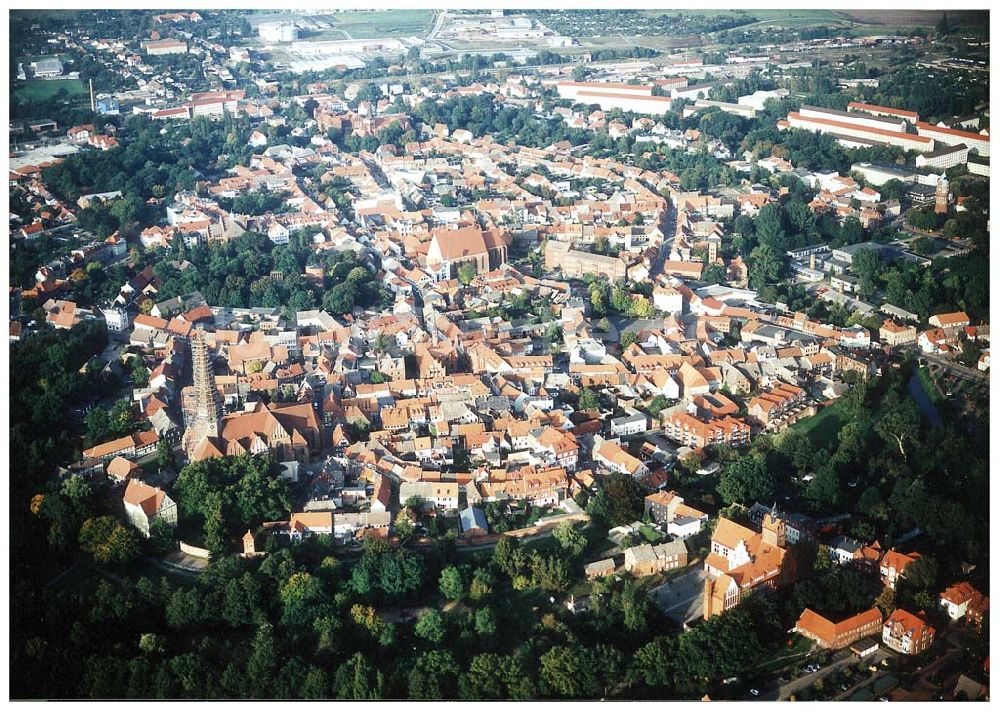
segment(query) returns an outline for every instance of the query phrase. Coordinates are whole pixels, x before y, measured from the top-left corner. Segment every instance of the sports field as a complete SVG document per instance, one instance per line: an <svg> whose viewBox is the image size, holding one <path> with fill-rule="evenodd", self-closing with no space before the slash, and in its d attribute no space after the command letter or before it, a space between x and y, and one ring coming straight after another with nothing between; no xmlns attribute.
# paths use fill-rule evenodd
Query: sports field
<svg viewBox="0 0 1000 712"><path fill-rule="evenodd" d="M62 79L60 80L34 80L16 83L14 92L18 99L33 101L42 101L52 98L63 88L67 91L71 100L88 95L87 87L80 79Z"/></svg>
<svg viewBox="0 0 1000 712"><path fill-rule="evenodd" d="M432 26L434 15L431 10L412 9L392 9L383 11L367 12L352 12L332 13L321 16L334 24L335 30L346 32L352 39L363 39L387 37L425 36Z"/></svg>

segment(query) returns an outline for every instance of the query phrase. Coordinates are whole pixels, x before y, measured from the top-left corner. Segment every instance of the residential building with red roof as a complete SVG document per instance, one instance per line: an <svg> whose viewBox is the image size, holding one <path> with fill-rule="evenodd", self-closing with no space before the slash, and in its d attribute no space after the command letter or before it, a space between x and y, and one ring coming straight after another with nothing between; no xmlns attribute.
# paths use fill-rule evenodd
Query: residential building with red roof
<svg viewBox="0 0 1000 712"><path fill-rule="evenodd" d="M971 320L968 314L964 312L955 312L951 313L945 313L932 315L927 321L931 326L941 328L950 328L965 327L971 324Z"/></svg>
<svg viewBox="0 0 1000 712"><path fill-rule="evenodd" d="M729 416L703 421L687 413L682 412L670 416L664 420L664 434L669 439L692 448L699 449L711 444L725 443L734 446L744 445L749 442L751 430L750 425L744 421Z"/></svg>
<svg viewBox="0 0 1000 712"><path fill-rule="evenodd" d="M882 640L885 645L897 652L908 655L916 655L927 649L933 642L936 630L926 622L921 616L910 613L902 609L896 609L885 621L882 628Z"/></svg>
<svg viewBox="0 0 1000 712"><path fill-rule="evenodd" d="M904 575L905 569L919 558L920 554L916 552L911 552L908 554L904 554L891 548L884 556L880 563L880 573L883 583L890 588L895 589L896 583L899 578Z"/></svg>
<svg viewBox="0 0 1000 712"><path fill-rule="evenodd" d="M945 589L940 595L940 605L947 613L951 620L956 621L964 618L976 625L981 624L982 618L989 607L989 599L967 582L959 582Z"/></svg>
<svg viewBox="0 0 1000 712"><path fill-rule="evenodd" d="M162 489L148 485L137 479L130 479L123 495L123 502L128 519L145 537L149 538L152 524L156 520L162 520L174 528L177 523L177 505Z"/></svg>

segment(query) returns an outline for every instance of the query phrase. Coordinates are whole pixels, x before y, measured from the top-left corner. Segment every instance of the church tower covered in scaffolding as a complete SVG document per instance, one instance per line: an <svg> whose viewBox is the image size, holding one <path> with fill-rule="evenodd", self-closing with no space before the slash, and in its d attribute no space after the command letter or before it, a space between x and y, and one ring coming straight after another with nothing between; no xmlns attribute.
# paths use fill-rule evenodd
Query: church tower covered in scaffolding
<svg viewBox="0 0 1000 712"><path fill-rule="evenodd" d="M193 386L184 411L185 419L184 450L189 453L206 437L218 438L223 410L221 399L218 392L208 346L204 338L204 332L199 329L192 333L190 342L193 379Z"/></svg>

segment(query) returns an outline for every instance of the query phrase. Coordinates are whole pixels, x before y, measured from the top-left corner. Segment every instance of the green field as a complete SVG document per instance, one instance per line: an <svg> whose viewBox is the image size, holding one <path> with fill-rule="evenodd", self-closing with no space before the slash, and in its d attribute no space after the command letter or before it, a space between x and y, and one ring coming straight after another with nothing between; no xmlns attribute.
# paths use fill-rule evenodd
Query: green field
<svg viewBox="0 0 1000 712"><path fill-rule="evenodd" d="M834 405L824 408L816 415L798 422L790 427L807 436L817 449L829 444L835 446L837 435L840 430L847 422L839 403L835 403Z"/></svg>
<svg viewBox="0 0 1000 712"><path fill-rule="evenodd" d="M53 98L62 88L67 91L70 99L85 97L88 92L86 85L80 79L66 79L64 80L36 80L16 83L14 92L17 98L30 101L43 101Z"/></svg>
<svg viewBox="0 0 1000 712"><path fill-rule="evenodd" d="M425 36L432 27L434 16L431 10L392 9L374 12L346 12L326 14L322 17L334 23L335 29L320 34L329 34L331 39L343 39L341 31L346 32L352 39L364 39L386 37Z"/></svg>

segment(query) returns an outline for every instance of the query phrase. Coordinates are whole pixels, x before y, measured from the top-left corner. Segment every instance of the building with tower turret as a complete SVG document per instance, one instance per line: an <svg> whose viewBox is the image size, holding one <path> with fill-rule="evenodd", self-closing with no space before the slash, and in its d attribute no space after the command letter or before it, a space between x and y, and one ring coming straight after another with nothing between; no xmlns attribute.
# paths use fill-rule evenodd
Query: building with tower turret
<svg viewBox="0 0 1000 712"><path fill-rule="evenodd" d="M785 523L779 518L769 513L763 518L761 533L730 520L721 517L711 538L711 551L705 560L705 569L709 574L704 583L704 617L708 618L737 606L745 597L763 589L773 588L790 583L794 575L794 568L787 547Z"/></svg>

